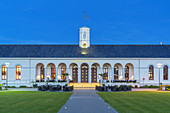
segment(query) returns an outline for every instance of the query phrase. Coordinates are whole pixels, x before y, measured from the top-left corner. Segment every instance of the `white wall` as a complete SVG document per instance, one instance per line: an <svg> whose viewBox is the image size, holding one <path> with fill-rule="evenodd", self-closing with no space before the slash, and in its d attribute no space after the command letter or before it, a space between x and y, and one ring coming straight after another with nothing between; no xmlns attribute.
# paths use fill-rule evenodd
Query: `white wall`
<svg viewBox="0 0 170 113"><path fill-rule="evenodd" d="M113 70L116 63L120 63L125 69L125 65L129 63L133 64L134 70L134 79L141 83L142 86L143 82L143 78L145 78L145 84L154 84L158 85L159 79L158 77L159 73L157 66L158 62L162 64L162 66L166 65L170 66L169 64L170 64L170 59L127 59L89 59L79 59L81 58L75 59L65 59L53 58L55 59L49 58L28 58L30 59L22 58L10 58L6 59L2 58L0 60L0 65L2 68L2 65L8 62L9 64L10 62L8 74L9 75L8 78L9 84L13 84L11 85L18 84L27 84L25 85L32 84L30 83L34 80L35 82L36 74L36 66L39 62L40 63L44 64L45 69L49 63L54 63L57 69L60 63L65 63L67 68L68 68L71 63L75 63L80 67L82 63L87 63L89 66L93 64L94 63L96 63L100 65L101 66L97 68L98 72L101 72L103 67L103 64L107 63L111 65L112 72L111 70L112 76L114 76ZM16 65L20 65L21 67L21 80L17 80L15 79L16 73ZM154 80L149 80L149 65L153 65L154 67ZM161 67L161 83L166 84L170 84L170 67L169 68L169 80L163 80L163 70ZM0 83L4 83L7 81L5 80L1 80L1 76L0 79ZM78 78L82 77L81 76L81 74L77 74L79 75ZM0 71L1 73L1 69L0 67ZM56 68L56 72L57 74L57 70ZM98 80L99 82L99 78L98 76ZM124 71L123 74L124 76ZM80 82L81 78L79 81Z"/></svg>

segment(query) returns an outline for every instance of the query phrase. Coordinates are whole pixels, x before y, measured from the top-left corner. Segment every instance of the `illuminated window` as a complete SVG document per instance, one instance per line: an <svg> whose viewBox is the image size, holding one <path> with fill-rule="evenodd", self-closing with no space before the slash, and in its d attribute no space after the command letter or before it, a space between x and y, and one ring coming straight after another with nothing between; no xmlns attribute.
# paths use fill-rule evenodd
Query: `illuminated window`
<svg viewBox="0 0 170 113"><path fill-rule="evenodd" d="M154 68L151 64L149 67L149 80L154 80Z"/></svg>
<svg viewBox="0 0 170 113"><path fill-rule="evenodd" d="M17 65L16 68L16 80L20 80L21 78L21 66Z"/></svg>
<svg viewBox="0 0 170 113"><path fill-rule="evenodd" d="M129 80L129 67L127 65L125 68L125 80Z"/></svg>
<svg viewBox="0 0 170 113"><path fill-rule="evenodd" d="M6 66L4 64L2 67L2 77L1 75L2 80L6 80Z"/></svg>
<svg viewBox="0 0 170 113"><path fill-rule="evenodd" d="M55 70L55 66L52 66L51 69L51 79L54 80L55 79L55 75L56 71Z"/></svg>
<svg viewBox="0 0 170 113"><path fill-rule="evenodd" d="M164 80L168 80L168 67L169 66L165 65L163 71Z"/></svg>
<svg viewBox="0 0 170 113"><path fill-rule="evenodd" d="M63 73L66 73L66 66L64 64L61 68L61 72L62 76L61 79L66 79L66 76L63 76Z"/></svg>
<svg viewBox="0 0 170 113"><path fill-rule="evenodd" d="M108 79L108 67L106 66L104 66L103 70L104 74L103 79L106 80Z"/></svg>
<svg viewBox="0 0 170 113"><path fill-rule="evenodd" d="M117 65L115 68L114 66L114 80L118 80L118 76L119 68Z"/></svg>

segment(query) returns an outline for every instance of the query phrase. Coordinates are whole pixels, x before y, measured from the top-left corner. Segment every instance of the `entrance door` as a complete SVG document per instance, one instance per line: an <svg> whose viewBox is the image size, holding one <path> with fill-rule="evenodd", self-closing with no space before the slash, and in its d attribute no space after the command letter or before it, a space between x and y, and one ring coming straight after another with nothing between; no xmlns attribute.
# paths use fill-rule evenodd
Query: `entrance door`
<svg viewBox="0 0 170 113"><path fill-rule="evenodd" d="M81 68L81 83L88 83L88 66L85 64L83 64Z"/></svg>
<svg viewBox="0 0 170 113"><path fill-rule="evenodd" d="M73 82L76 83L78 82L78 66L76 65L74 65L72 69L72 74Z"/></svg>
<svg viewBox="0 0 170 113"><path fill-rule="evenodd" d="M92 65L91 72L91 82L93 83L97 83L97 67L94 65Z"/></svg>

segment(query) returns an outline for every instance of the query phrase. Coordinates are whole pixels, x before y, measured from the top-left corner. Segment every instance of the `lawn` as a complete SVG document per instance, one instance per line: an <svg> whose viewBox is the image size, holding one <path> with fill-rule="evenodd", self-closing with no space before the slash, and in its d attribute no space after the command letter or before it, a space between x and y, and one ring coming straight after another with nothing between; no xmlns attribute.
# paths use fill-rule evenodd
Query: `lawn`
<svg viewBox="0 0 170 113"><path fill-rule="evenodd" d="M57 113L64 104L65 104L68 99L72 94L71 92L40 92L16 91L9 91L5 92L0 92L0 113L53 113Z"/></svg>
<svg viewBox="0 0 170 113"><path fill-rule="evenodd" d="M122 113L159 113L157 112L165 113L170 112L170 92L98 92L97 94L103 98L106 102L119 112Z"/></svg>

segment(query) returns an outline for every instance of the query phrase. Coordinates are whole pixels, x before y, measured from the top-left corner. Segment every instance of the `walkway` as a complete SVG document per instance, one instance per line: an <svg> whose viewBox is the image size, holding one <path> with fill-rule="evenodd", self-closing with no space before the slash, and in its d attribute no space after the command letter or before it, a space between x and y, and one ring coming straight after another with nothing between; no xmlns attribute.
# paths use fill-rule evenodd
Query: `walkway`
<svg viewBox="0 0 170 113"><path fill-rule="evenodd" d="M73 94L69 99L65 105L60 109L59 113L117 113L116 110L115 110L102 99L97 95L95 90L93 89L83 89L85 90L80 89L76 89Z"/></svg>

